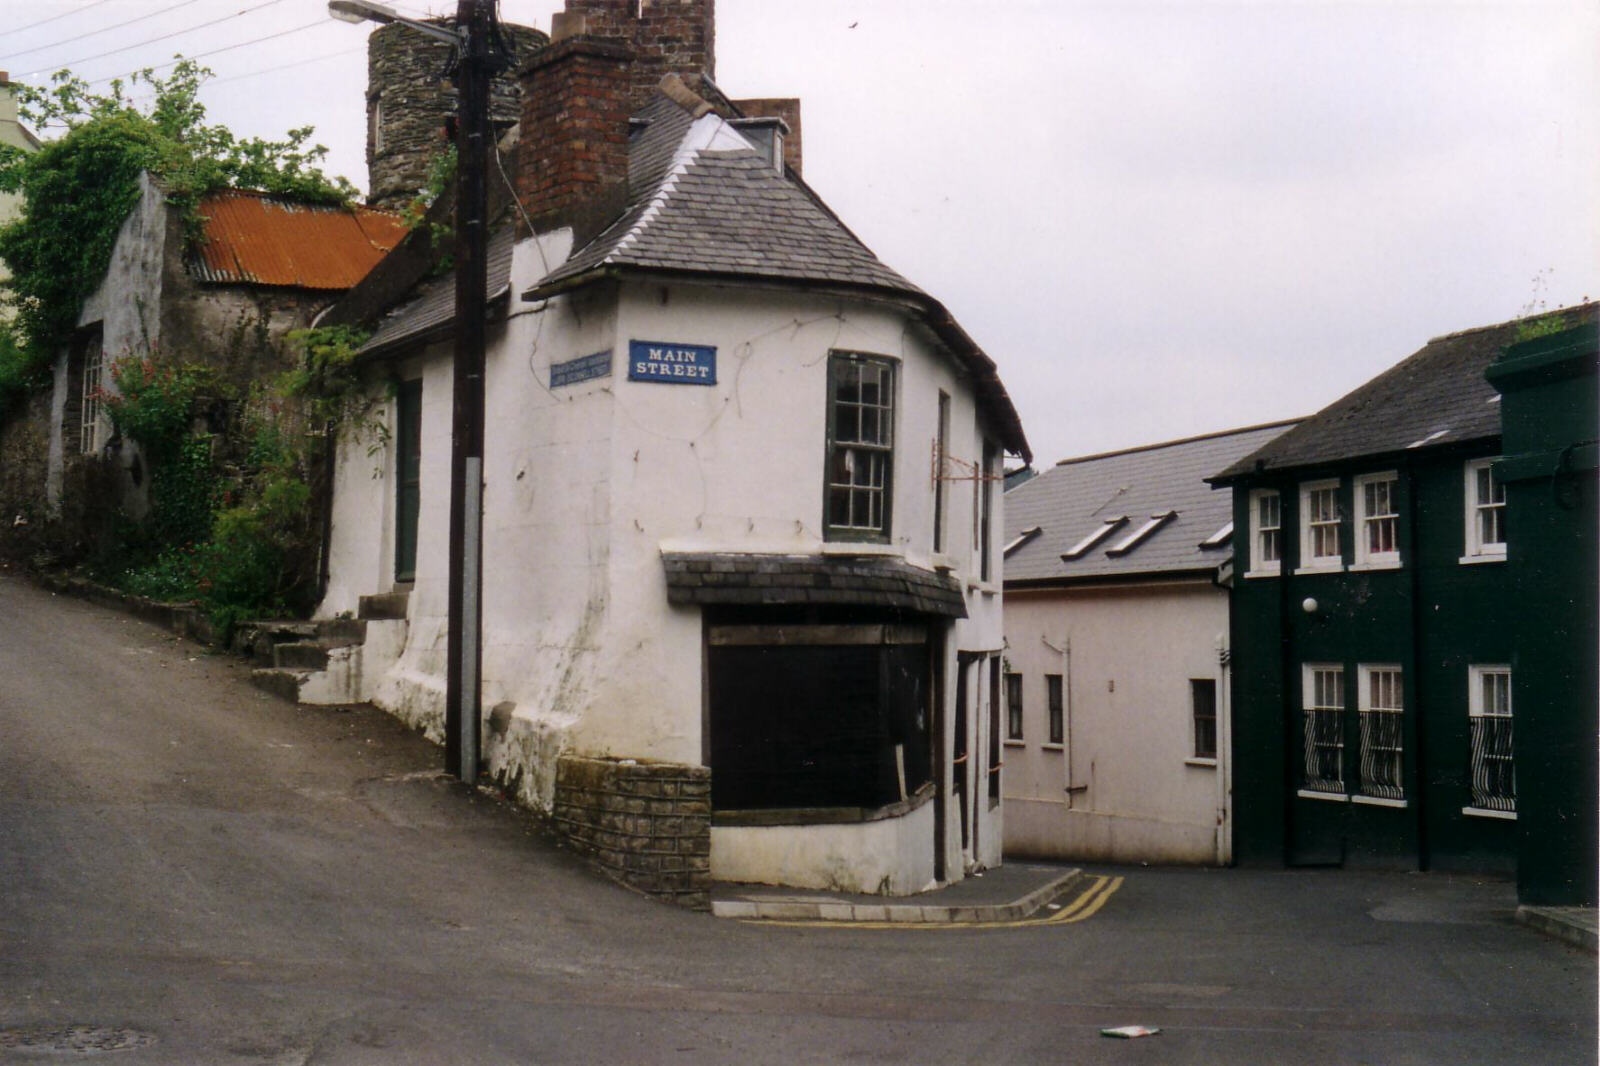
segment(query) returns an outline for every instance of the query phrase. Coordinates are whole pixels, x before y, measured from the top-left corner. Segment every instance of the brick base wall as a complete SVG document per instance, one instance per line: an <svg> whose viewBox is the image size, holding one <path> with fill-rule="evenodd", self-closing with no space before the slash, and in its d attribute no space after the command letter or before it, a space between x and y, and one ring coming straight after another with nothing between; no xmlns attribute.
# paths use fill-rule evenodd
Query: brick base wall
<svg viewBox="0 0 1600 1066"><path fill-rule="evenodd" d="M648 895L694 909L709 909L710 863L710 772L707 768L668 763L564 756L559 757L552 816L558 832L606 875Z"/></svg>

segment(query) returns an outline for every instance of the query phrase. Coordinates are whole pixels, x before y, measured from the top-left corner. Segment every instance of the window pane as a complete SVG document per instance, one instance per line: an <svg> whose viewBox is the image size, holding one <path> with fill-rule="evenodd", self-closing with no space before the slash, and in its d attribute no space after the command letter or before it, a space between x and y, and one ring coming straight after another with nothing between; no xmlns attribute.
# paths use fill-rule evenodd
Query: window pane
<svg viewBox="0 0 1600 1066"><path fill-rule="evenodd" d="M1194 731L1194 756L1202 758L1215 758L1217 749L1216 736L1216 718L1217 714L1216 683L1214 679L1191 679L1191 694Z"/></svg>
<svg viewBox="0 0 1600 1066"><path fill-rule="evenodd" d="M1014 673L1005 674L1007 713L1007 739L1023 739L1022 675Z"/></svg>
<svg viewBox="0 0 1600 1066"><path fill-rule="evenodd" d="M1063 743L1063 679L1061 675L1046 675L1049 722L1049 743L1058 744Z"/></svg>

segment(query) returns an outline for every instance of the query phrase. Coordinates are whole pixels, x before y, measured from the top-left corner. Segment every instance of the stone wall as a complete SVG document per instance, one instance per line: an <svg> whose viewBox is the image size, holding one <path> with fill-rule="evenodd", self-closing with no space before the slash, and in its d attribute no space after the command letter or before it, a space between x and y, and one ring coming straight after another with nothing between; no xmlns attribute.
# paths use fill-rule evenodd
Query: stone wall
<svg viewBox="0 0 1600 1066"><path fill-rule="evenodd" d="M446 76L453 47L398 23L376 29L369 37L367 106L368 118L367 160L369 184L368 204L394 210L405 208L426 184L431 163L448 145L444 124L457 110L457 92ZM520 119L521 97L515 71L548 42L545 33L530 27L506 24L501 27L516 53L512 67L493 80L489 115L498 135ZM454 19L436 19L443 25Z"/></svg>
<svg viewBox="0 0 1600 1066"><path fill-rule="evenodd" d="M710 769L671 763L562 756L558 760L553 819L559 833L608 877L656 898L695 909L709 909L710 863Z"/></svg>

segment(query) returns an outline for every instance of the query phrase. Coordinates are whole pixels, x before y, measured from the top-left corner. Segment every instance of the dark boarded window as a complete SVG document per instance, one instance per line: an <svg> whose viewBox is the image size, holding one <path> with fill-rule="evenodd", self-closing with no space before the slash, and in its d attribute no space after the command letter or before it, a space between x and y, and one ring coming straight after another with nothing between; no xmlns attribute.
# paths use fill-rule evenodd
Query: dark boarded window
<svg viewBox="0 0 1600 1066"><path fill-rule="evenodd" d="M713 806L719 810L834 808L879 808L904 799L931 780L929 664L925 633L918 627L865 625L713 626L710 632L710 748Z"/></svg>

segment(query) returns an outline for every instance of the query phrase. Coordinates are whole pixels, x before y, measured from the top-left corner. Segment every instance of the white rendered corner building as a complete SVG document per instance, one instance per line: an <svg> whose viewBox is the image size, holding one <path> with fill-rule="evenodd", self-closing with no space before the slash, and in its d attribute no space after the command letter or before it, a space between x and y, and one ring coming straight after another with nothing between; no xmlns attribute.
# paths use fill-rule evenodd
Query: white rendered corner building
<svg viewBox="0 0 1600 1066"><path fill-rule="evenodd" d="M707 878L902 894L1000 863L1001 461L1029 448L994 365L936 301L875 259L799 179L798 101L729 101L711 81L711 3L676 4L690 14L663 32L648 3L592 4L557 18L553 42L524 66L522 127L504 146L516 196L491 244L484 505L483 732L486 767L621 880L690 903L700 902ZM389 433L342 442L334 494L326 618L403 593L403 616L370 625L337 694L372 700L437 737L443 723L451 355L448 276L394 293L363 352ZM573 144L602 145L599 165L580 175Z"/></svg>

